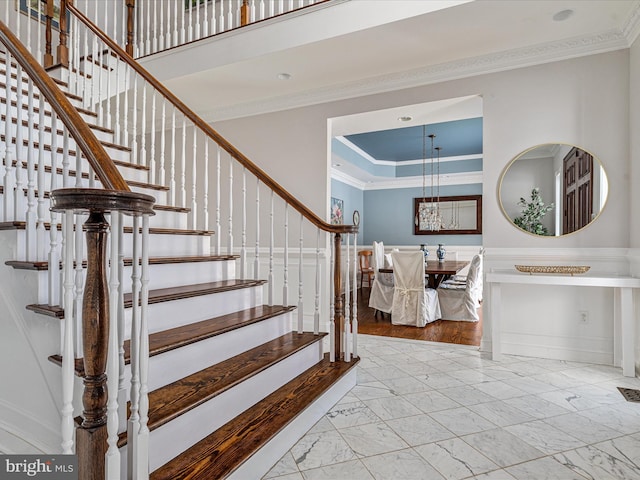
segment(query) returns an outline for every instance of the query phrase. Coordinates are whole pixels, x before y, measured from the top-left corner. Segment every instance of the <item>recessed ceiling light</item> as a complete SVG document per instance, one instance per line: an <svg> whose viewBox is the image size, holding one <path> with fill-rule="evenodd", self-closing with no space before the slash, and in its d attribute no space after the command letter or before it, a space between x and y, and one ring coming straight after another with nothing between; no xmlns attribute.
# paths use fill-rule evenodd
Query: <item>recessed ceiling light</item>
<svg viewBox="0 0 640 480"><path fill-rule="evenodd" d="M278 74L277 77L280 80L289 80L291 77L291 75L283 72Z"/></svg>
<svg viewBox="0 0 640 480"><path fill-rule="evenodd" d="M342 166L341 163L335 163L331 166L336 167L338 167Z"/></svg>
<svg viewBox="0 0 640 480"><path fill-rule="evenodd" d="M410 116L402 116L397 118L399 119L398 120L402 122L407 122L412 120L412 117Z"/></svg>
<svg viewBox="0 0 640 480"><path fill-rule="evenodd" d="M554 16L553 14L553 20L558 22L567 20L569 18L574 14L574 10L568 9L557 12Z"/></svg>

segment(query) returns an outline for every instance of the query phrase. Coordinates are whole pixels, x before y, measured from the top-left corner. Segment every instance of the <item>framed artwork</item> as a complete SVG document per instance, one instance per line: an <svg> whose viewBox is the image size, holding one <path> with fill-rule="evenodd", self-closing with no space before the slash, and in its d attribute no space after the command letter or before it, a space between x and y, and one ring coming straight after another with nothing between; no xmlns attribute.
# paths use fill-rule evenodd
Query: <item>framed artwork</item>
<svg viewBox="0 0 640 480"><path fill-rule="evenodd" d="M343 200L331 197L331 224L343 224L344 222L343 211L344 213L344 204Z"/></svg>
<svg viewBox="0 0 640 480"><path fill-rule="evenodd" d="M41 0L17 0L20 12L33 18L36 19L42 23L46 23L46 3ZM59 30L60 14L60 0L54 0L54 11L52 21L52 28ZM69 23L69 14L67 11L67 26Z"/></svg>

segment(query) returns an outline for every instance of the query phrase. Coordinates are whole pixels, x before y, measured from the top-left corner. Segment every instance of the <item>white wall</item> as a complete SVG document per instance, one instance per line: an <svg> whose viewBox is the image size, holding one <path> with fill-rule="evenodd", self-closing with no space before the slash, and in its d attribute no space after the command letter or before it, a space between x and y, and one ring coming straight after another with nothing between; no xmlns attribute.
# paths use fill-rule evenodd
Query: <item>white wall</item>
<svg viewBox="0 0 640 480"><path fill-rule="evenodd" d="M482 94L484 110L483 244L487 249L484 268L513 267L514 259L524 256L532 261L561 263L568 260L593 265L593 271L625 273L630 231L629 144L629 51L625 50L442 83L222 122L214 125L219 131L283 185L320 215L328 215L329 183L327 118L475 94ZM583 231L560 238L540 238L515 229L500 211L496 187L503 169L517 153L541 143L566 143L578 145L594 154L602 161L612 186L607 206L597 220ZM579 358L588 359L593 343L598 345L592 359L613 358L611 329L609 325L611 298L606 289L521 291L505 296L505 307L511 332L521 342L534 342L553 338L559 325L569 332L559 348L568 351L579 351ZM582 308L589 308L591 325L580 342L571 340L577 324L573 313ZM529 328L538 316L546 319L532 337ZM525 304L535 319L523 319L516 314ZM486 311L485 336L490 332L490 312ZM569 260L563 255L574 252ZM519 250L513 252L508 249L517 246Z"/></svg>

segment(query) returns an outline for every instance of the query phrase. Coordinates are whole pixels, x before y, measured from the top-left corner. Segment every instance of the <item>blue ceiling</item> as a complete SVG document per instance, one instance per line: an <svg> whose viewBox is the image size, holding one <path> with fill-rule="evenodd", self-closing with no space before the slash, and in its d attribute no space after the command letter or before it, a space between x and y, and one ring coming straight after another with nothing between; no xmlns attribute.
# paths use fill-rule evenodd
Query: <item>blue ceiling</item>
<svg viewBox="0 0 640 480"><path fill-rule="evenodd" d="M345 138L375 159L400 162L421 159L423 158L423 126L412 126L410 127L348 135ZM426 135L435 134L434 147L441 146L440 157L446 157L482 154L482 117L426 125ZM426 138L426 158L431 158L431 140Z"/></svg>

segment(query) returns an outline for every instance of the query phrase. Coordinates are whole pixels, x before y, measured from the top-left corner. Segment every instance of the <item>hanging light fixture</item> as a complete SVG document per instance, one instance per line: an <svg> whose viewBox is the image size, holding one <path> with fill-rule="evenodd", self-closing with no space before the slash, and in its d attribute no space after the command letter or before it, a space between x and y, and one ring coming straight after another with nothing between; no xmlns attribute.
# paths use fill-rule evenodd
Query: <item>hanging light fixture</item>
<svg viewBox="0 0 640 480"><path fill-rule="evenodd" d="M427 142L426 125L423 125L423 152L422 169L423 179L422 200L419 205L415 220L415 224L419 227L420 230L437 231L443 226L443 222L439 206L439 156L437 161L436 171L434 171L434 144L435 134L428 135L431 141L430 171L431 183L431 201L427 204L426 189L427 178L426 167L426 156ZM436 187L437 181L437 194L433 195ZM437 147L438 153L441 147Z"/></svg>

